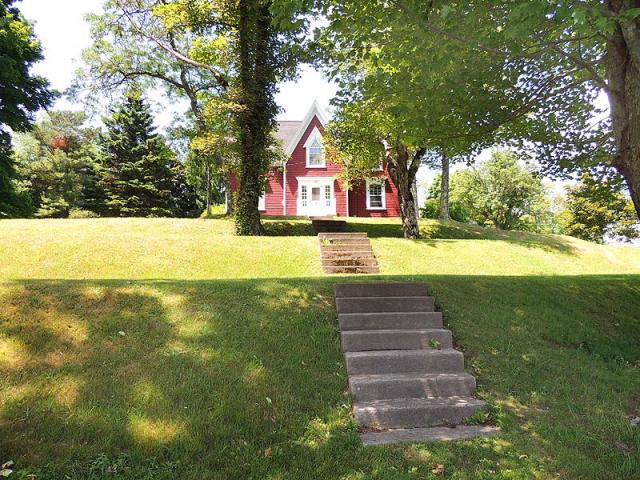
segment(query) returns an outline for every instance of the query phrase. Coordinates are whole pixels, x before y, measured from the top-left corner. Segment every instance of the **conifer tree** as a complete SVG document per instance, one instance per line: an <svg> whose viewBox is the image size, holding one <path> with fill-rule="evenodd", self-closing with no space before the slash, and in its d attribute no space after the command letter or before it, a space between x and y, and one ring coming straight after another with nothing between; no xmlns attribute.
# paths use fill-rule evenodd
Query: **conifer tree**
<svg viewBox="0 0 640 480"><path fill-rule="evenodd" d="M134 89L129 91L123 104L113 111L111 117L104 120L107 130L102 139L103 161L102 187L106 194L105 213L114 216L175 216L178 212L173 196L174 182L172 167L175 163L175 155L168 147L163 136L155 132L152 115L148 106L139 92Z"/></svg>

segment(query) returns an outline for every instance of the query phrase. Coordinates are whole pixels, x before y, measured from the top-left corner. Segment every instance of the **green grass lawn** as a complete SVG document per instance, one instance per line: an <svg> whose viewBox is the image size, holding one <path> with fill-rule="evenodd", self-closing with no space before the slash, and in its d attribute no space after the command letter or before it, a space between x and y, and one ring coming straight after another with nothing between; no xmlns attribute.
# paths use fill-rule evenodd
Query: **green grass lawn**
<svg viewBox="0 0 640 480"><path fill-rule="evenodd" d="M465 351L467 369L478 377L478 395L490 402L503 429L501 437L442 444L423 444L362 448L352 419L333 300L333 284L350 277L322 275L317 240L304 220L268 220L268 238L237 238L228 219L209 220L117 219L0 221L0 463L15 460L13 478L62 479L395 479L640 478L640 427L631 427L628 417L640 415L640 248L600 246L565 237L509 233L433 221L423 224L424 240L404 241L397 221L352 221L352 229L369 231L381 268L380 278L425 281L431 288L459 347ZM431 473L433 462L444 464L444 474Z"/></svg>

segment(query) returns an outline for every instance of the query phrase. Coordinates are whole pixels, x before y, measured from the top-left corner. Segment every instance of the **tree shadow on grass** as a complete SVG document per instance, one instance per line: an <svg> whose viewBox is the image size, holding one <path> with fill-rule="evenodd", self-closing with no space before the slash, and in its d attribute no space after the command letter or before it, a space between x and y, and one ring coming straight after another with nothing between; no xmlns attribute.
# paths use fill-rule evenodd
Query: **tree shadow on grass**
<svg viewBox="0 0 640 480"><path fill-rule="evenodd" d="M263 223L267 236L316 236L317 234L313 228L311 222L308 218L298 217L267 217Z"/></svg>
<svg viewBox="0 0 640 480"><path fill-rule="evenodd" d="M19 281L0 283L0 450L5 460L14 459L22 473L36 473L38 478L223 478L427 478L435 461L462 478L552 475L634 478L640 475L640 458L624 415L633 413L640 378L636 365L640 358L640 276L547 277L421 276L410 279L427 282L466 356L467 367L478 376L480 395L504 410L513 422L498 439L387 448L361 448L349 410L345 373L333 303L333 283L363 277L206 281Z"/></svg>
<svg viewBox="0 0 640 480"><path fill-rule="evenodd" d="M568 254L575 254L576 250L570 239L557 235L548 235L517 231L506 231L488 227L484 227L452 221L422 220L420 224L421 237L420 241L427 242L431 240L492 240L509 242L531 248L536 248ZM314 230L310 221L303 217L264 217L264 227L268 236L313 236L317 234ZM361 218L355 220L347 218L347 232L366 232L370 238L404 238L401 222L368 221Z"/></svg>
<svg viewBox="0 0 640 480"><path fill-rule="evenodd" d="M498 240L525 246L531 248L538 248L548 251L555 251L567 254L575 254L575 248L568 239L557 235L546 235L527 232L498 230L494 228L477 226L453 221L422 220L420 224L421 237L420 241L427 242L431 240ZM402 226L398 223L361 222L348 223L350 230L367 232L370 238L403 238Z"/></svg>

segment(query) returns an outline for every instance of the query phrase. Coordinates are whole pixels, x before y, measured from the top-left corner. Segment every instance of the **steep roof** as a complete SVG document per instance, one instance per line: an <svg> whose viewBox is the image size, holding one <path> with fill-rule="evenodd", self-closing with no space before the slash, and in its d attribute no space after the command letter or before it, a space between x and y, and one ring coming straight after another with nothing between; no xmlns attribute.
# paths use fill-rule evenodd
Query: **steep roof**
<svg viewBox="0 0 640 480"><path fill-rule="evenodd" d="M278 121L278 127L276 135L277 139L281 141L283 148L287 146L295 136L303 122L301 121Z"/></svg>

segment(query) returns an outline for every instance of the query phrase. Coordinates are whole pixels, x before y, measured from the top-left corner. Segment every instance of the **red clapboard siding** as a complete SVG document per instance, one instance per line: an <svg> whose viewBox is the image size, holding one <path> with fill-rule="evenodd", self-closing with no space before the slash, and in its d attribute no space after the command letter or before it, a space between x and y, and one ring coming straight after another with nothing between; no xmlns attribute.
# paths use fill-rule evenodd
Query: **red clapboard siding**
<svg viewBox="0 0 640 480"><path fill-rule="evenodd" d="M287 194L287 215L296 215L298 187L297 177L328 177L337 176L341 167L327 162L325 168L306 168L306 151L304 145L312 131L316 126L322 134L325 130L317 116L312 119L293 152L290 159L287 164L287 184L286 188ZM336 214L339 216L346 216L347 212L346 203L346 195L341 186L339 181L335 180L334 189L336 200Z"/></svg>
<svg viewBox="0 0 640 480"><path fill-rule="evenodd" d="M396 217L400 216L400 209L398 200L396 187L385 170L383 174L386 178L385 187L385 192L386 210L367 210L366 205L366 183L362 182L354 187L349 194L350 208L349 210L350 216L367 217Z"/></svg>
<svg viewBox="0 0 640 480"><path fill-rule="evenodd" d="M298 187L297 177L337 177L341 167L328 162L324 168L306 168L306 152L304 145L314 128L318 128L320 132L324 133L324 128L318 117L314 116L310 122L287 163L286 170L286 215L296 216ZM401 215L397 195L397 189L386 170L379 175L386 177L385 196L386 194L386 210L366 210L366 189L364 181L347 194L343 189L340 181L336 179L334 183L334 190L337 216L384 217L396 217ZM284 214L283 195L283 169L279 167L272 167L269 174L266 193L265 208L261 213L272 216L279 216ZM238 181L236 175L230 175L230 186L232 193L238 189ZM349 203L347 208L347 195Z"/></svg>

